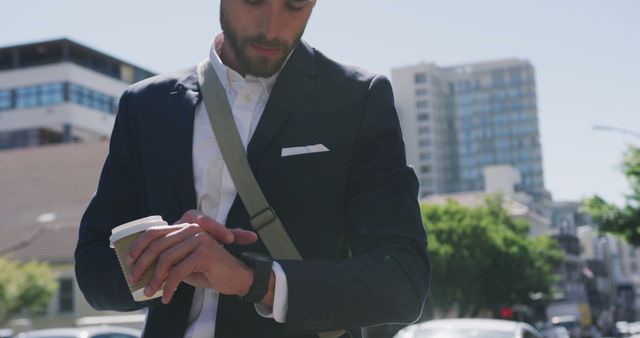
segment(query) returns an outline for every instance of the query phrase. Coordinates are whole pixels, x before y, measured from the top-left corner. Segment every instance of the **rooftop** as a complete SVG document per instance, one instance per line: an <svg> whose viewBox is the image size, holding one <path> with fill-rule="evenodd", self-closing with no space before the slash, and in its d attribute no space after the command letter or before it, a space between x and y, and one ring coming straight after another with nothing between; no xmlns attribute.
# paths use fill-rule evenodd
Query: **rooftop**
<svg viewBox="0 0 640 338"><path fill-rule="evenodd" d="M429 195L422 199L420 203L437 204L445 204L447 201L452 200L463 206L470 207L477 207L485 205L486 199L491 195L483 191L474 191L470 192L461 192ZM503 201L503 207L508 210L512 216L524 216L530 212L531 212L530 208L516 200L506 195L502 195Z"/></svg>
<svg viewBox="0 0 640 338"><path fill-rule="evenodd" d="M99 73L122 81L128 83L134 83L154 75L156 75L152 72L81 44L66 38L53 40L10 46L0 47L0 72L5 71L41 65L52 64L62 62L71 62L90 69Z"/></svg>
<svg viewBox="0 0 640 338"><path fill-rule="evenodd" d="M47 260L53 262L69 262L73 260L73 251L75 247L80 218L97 187L100 171L107 154L108 141L87 143L70 143L2 151L0 155L0 185L2 189L0 196L0 254L24 261L32 259Z"/></svg>

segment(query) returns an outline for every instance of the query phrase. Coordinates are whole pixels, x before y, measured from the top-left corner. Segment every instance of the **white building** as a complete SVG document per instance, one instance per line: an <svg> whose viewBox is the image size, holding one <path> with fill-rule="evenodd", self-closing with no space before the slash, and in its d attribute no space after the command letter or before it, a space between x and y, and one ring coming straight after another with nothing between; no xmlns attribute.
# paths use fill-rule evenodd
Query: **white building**
<svg viewBox="0 0 640 338"><path fill-rule="evenodd" d="M63 142L100 140L109 137L112 129L119 98L125 88L132 83L154 75L148 71L69 40L62 39L0 48L0 149L13 148Z"/></svg>
<svg viewBox="0 0 640 338"><path fill-rule="evenodd" d="M464 206L471 207L476 207L484 205L487 197L493 194L500 194L502 197L502 205L513 217L526 220L530 225L529 235L534 237L550 233L551 229L550 227L551 223L549 218L527 205L532 199L529 195L523 192L516 192L515 187L520 181L520 176L518 170L513 167L506 165L490 166L484 168L485 191L462 192L439 194L432 194L425 197L421 200L422 203L439 204L443 204L451 199Z"/></svg>

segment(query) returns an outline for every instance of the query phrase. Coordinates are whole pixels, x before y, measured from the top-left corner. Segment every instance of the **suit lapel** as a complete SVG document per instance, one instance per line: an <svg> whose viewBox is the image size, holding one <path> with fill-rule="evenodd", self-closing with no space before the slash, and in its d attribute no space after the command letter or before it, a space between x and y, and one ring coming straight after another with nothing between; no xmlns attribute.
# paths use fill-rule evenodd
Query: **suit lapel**
<svg viewBox="0 0 640 338"><path fill-rule="evenodd" d="M275 83L265 109L254 134L248 146L248 157L251 167L255 172L264 152L289 117L295 110L298 105L311 90L315 83L315 69L314 52L310 46L301 41L290 57ZM167 126L171 136L170 149L170 160L173 173L176 193L182 211L197 208L193 174L193 161L192 156L194 117L195 109L201 98L198 85L196 72L194 66L183 78L179 79L171 92L171 103L168 111Z"/></svg>
<svg viewBox="0 0 640 338"><path fill-rule="evenodd" d="M248 146L248 156L249 162L254 172L255 172L265 150L284 124L289 116L303 99L308 94L315 84L315 70L314 53L310 46L301 40L278 77L272 91L262 116Z"/></svg>
<svg viewBox="0 0 640 338"><path fill-rule="evenodd" d="M173 172L176 194L180 204L181 212L196 208L196 199L193 174L193 164L192 153L194 118L195 109L200 100L199 89L197 83L197 78L194 67L185 78L179 79L171 92L171 105L168 110L168 130L171 132L166 136L171 138L170 155L171 168Z"/></svg>

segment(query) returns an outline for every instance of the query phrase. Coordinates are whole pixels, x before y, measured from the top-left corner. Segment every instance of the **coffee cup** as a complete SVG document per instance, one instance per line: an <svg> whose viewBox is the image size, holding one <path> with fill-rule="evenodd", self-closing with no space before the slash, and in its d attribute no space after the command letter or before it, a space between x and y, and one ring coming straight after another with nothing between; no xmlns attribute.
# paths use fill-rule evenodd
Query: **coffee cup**
<svg viewBox="0 0 640 338"><path fill-rule="evenodd" d="M113 229L110 238L110 246L114 248L122 270L125 276L129 276L132 268L125 263L131 246L136 239L148 228L154 226L163 226L168 224L159 216L150 216L123 224ZM163 293L161 288L154 294L148 297L143 294L144 289L149 282L155 270L156 263L153 263L144 273L140 279L136 283L131 283L127 280L128 286L135 301L144 301L161 297Z"/></svg>

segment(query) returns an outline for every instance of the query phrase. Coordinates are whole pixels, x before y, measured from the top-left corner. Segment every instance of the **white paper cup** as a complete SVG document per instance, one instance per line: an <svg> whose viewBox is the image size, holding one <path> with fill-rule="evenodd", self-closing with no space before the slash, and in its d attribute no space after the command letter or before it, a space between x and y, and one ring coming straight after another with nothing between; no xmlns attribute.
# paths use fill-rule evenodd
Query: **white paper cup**
<svg viewBox="0 0 640 338"><path fill-rule="evenodd" d="M154 226L158 226L169 225L159 216L150 216L123 224L113 229L110 238L110 246L115 249L120 265L125 277L129 275L131 271L129 266L126 263L126 258L130 248L134 241L148 228ZM149 297L145 296L143 292L145 287L149 282L156 267L156 262L148 268L138 282L131 284L127 281L128 286L135 301L145 301L163 296L162 287L156 293Z"/></svg>

